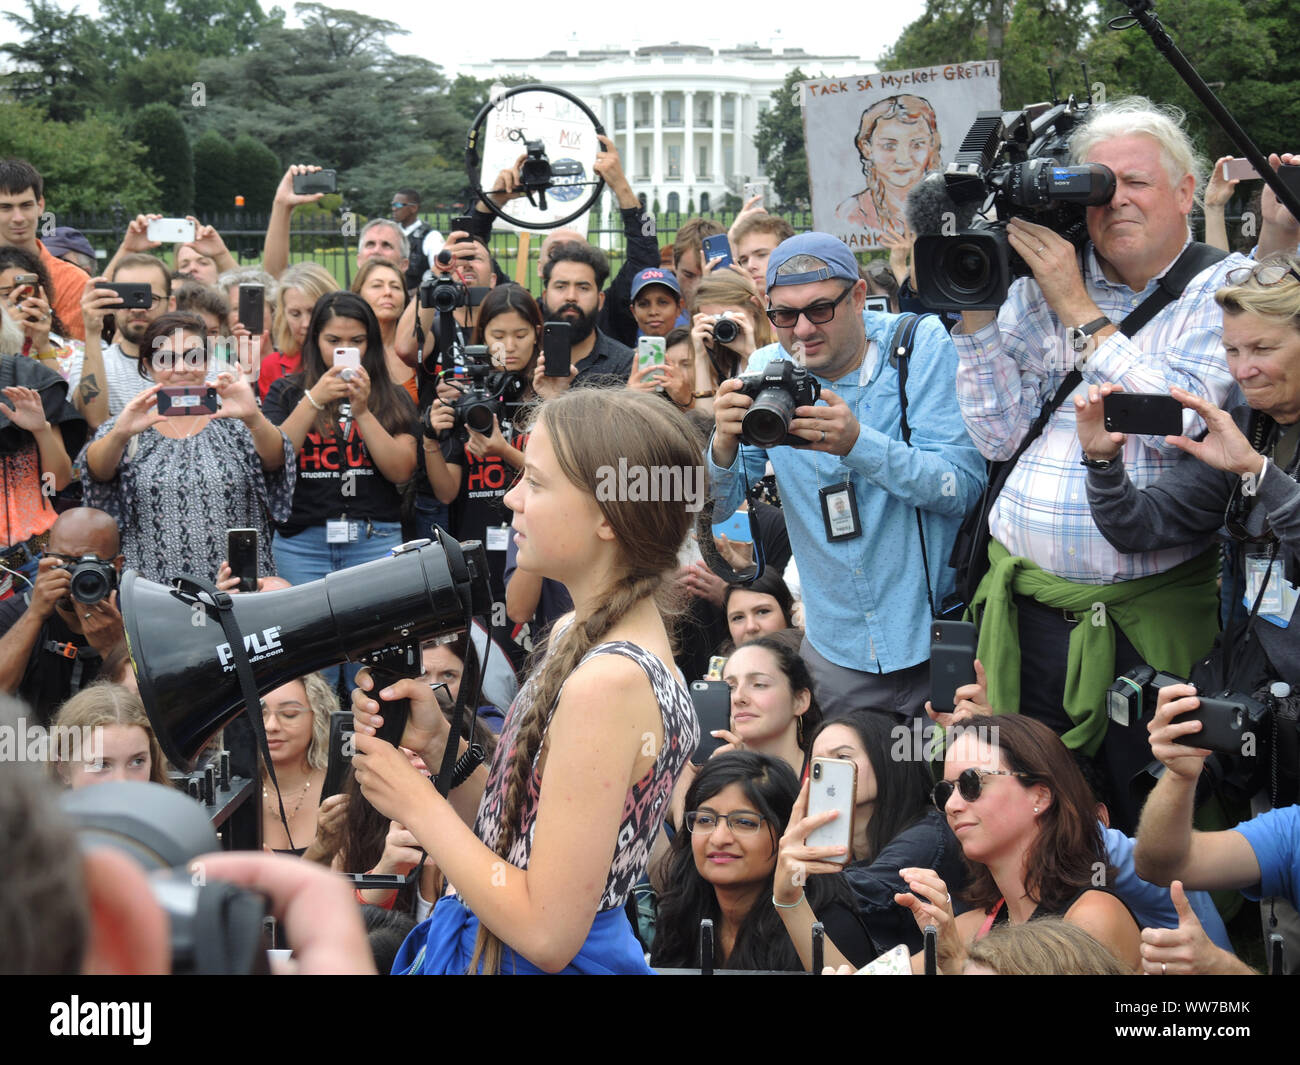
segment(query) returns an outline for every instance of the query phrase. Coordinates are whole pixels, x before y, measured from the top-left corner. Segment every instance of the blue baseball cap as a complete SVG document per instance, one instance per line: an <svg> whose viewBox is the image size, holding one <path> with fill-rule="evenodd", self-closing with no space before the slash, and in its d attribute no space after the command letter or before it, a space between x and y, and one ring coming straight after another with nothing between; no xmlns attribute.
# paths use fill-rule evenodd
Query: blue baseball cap
<svg viewBox="0 0 1300 1065"><path fill-rule="evenodd" d="M678 281L672 271L660 268L647 268L636 274L632 282L630 299L634 301L641 290L650 285L661 285L671 290L680 300L681 292Z"/></svg>
<svg viewBox="0 0 1300 1065"><path fill-rule="evenodd" d="M56 227L48 234L43 236L42 242L52 255L59 257L69 251L79 253L95 259L96 255L94 249L85 236L79 231L70 227Z"/></svg>
<svg viewBox="0 0 1300 1065"><path fill-rule="evenodd" d="M768 290L779 285L798 285L833 279L855 282L859 279L858 264L853 254L844 242L826 233L808 232L791 237L782 242L770 255L767 266L766 281ZM778 269L791 258L798 255L810 255L827 263L824 268L792 274L777 276Z"/></svg>

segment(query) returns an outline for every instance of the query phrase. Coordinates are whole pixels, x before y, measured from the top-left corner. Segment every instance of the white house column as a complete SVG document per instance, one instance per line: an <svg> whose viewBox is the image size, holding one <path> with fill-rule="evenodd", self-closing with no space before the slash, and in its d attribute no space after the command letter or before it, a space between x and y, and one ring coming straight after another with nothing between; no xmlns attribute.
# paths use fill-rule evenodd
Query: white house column
<svg viewBox="0 0 1300 1065"><path fill-rule="evenodd" d="M638 162L635 156L635 129L634 106L634 94L630 92L624 92L625 103L626 147L623 157L623 164L625 172L631 180L636 174Z"/></svg>
<svg viewBox="0 0 1300 1065"><path fill-rule="evenodd" d="M746 173L743 157L744 150L743 129L743 109L745 97L738 91L735 95L735 113L733 131L733 174L741 175Z"/></svg>
<svg viewBox="0 0 1300 1065"><path fill-rule="evenodd" d="M654 90L652 115L653 129L653 140L651 178L656 194L664 179L663 156L663 133L662 90Z"/></svg>
<svg viewBox="0 0 1300 1065"><path fill-rule="evenodd" d="M723 159L722 144L722 93L716 90L713 94L712 111L712 149L711 168L712 180L715 185L724 186L725 176L722 170Z"/></svg>
<svg viewBox="0 0 1300 1065"><path fill-rule="evenodd" d="M688 193L693 195L695 191L691 188L696 180L693 135L694 113L694 92L688 89L684 94L684 145L683 149L684 161L682 172L683 179L688 187Z"/></svg>

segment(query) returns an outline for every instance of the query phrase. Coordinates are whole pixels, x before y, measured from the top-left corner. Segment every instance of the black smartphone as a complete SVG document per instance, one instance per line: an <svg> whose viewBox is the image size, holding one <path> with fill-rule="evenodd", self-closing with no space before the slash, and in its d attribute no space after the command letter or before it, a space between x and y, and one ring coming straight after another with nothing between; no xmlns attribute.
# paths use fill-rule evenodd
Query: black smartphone
<svg viewBox="0 0 1300 1065"><path fill-rule="evenodd" d="M890 313L889 299L885 296L868 295L865 300L864 310L882 313Z"/></svg>
<svg viewBox="0 0 1300 1065"><path fill-rule="evenodd" d="M306 195L318 193L333 193L337 191L337 175L335 169L323 169L319 171L295 175L293 179L293 193L301 195Z"/></svg>
<svg viewBox="0 0 1300 1065"><path fill-rule="evenodd" d="M976 655L977 637L975 625L969 621L932 621L931 662L931 705L936 712L952 712L955 708L955 693L958 688L976 682L974 663Z"/></svg>
<svg viewBox="0 0 1300 1065"><path fill-rule="evenodd" d="M330 725L327 770L321 793L321 802L342 790L347 770L350 766L354 748L352 740L354 729L353 714L349 711L333 711L330 716Z"/></svg>
<svg viewBox="0 0 1300 1065"><path fill-rule="evenodd" d="M1279 177L1290 192L1300 199L1300 165L1289 164L1280 166L1277 173Z"/></svg>
<svg viewBox="0 0 1300 1065"><path fill-rule="evenodd" d="M476 220L473 215L462 215L451 218L449 233L458 231L463 232L470 233L474 232Z"/></svg>
<svg viewBox="0 0 1300 1065"><path fill-rule="evenodd" d="M571 365L571 327L569 322L547 322L543 329L543 352L544 376L568 378Z"/></svg>
<svg viewBox="0 0 1300 1065"><path fill-rule="evenodd" d="M1184 409L1178 401L1169 395L1117 392L1106 396L1103 401L1104 423L1107 431L1136 435L1150 435L1155 436L1182 435Z"/></svg>
<svg viewBox="0 0 1300 1065"><path fill-rule="evenodd" d="M150 285L146 283L102 283L99 287L113 290L118 294L120 301L116 306L125 309L149 309L152 305L153 292Z"/></svg>
<svg viewBox="0 0 1300 1065"><path fill-rule="evenodd" d="M232 575L239 579L238 591L244 593L257 591L258 571L258 534L256 529L248 528L228 529L227 538L227 559Z"/></svg>
<svg viewBox="0 0 1300 1065"><path fill-rule="evenodd" d="M260 335L264 329L265 295L264 285L252 283L240 283L239 288L238 321L254 336Z"/></svg>
<svg viewBox="0 0 1300 1065"><path fill-rule="evenodd" d="M204 414L216 414L218 410L218 400L216 388L212 386L175 386L162 388L157 396L157 408L159 414L170 417L190 416Z"/></svg>
<svg viewBox="0 0 1300 1065"><path fill-rule="evenodd" d="M725 234L718 234L702 238L702 244L704 265L716 258L721 257L721 261L715 269L722 269L730 265L733 261L728 239Z"/></svg>
<svg viewBox="0 0 1300 1065"><path fill-rule="evenodd" d="M718 747L727 741L711 735L715 730L729 730L731 726L731 689L724 681L710 680L700 680L691 682L690 693L700 727L700 741L692 757L692 763L702 765Z"/></svg>
<svg viewBox="0 0 1300 1065"><path fill-rule="evenodd" d="M1240 699L1201 697L1198 708L1179 715L1174 722L1200 721L1202 725L1200 732L1178 737L1175 741L1186 746L1233 754L1247 754L1247 736L1256 730L1257 725ZM1257 750L1263 737L1255 733L1254 745Z"/></svg>

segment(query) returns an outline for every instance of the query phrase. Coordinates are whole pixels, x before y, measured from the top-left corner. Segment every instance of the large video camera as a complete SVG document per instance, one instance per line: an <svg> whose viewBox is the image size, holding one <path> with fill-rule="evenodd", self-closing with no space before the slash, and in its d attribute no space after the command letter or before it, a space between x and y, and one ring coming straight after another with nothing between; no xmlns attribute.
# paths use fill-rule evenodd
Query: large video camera
<svg viewBox="0 0 1300 1065"><path fill-rule="evenodd" d="M1013 279L1031 274L1030 268L1009 246L1005 224L1016 217L1048 227L1081 249L1088 238L1085 207L1108 204L1115 191L1115 176L1102 164L1067 165L1069 138L1091 105L1071 98L1064 103L1035 105L1020 112L980 112L946 173L928 176L909 195L907 213L912 229L919 234L914 251L918 294L925 305L936 310L996 309L1002 304Z"/></svg>
<svg viewBox="0 0 1300 1065"><path fill-rule="evenodd" d="M463 350L463 364L443 372L443 379L450 381L462 390L462 395L454 402L455 424L451 430L434 434L425 424L425 435L439 440L446 439L448 432L464 435L466 428L485 435L491 434L494 419L503 420L508 406L512 406L522 394L524 382L519 374L494 369L486 345L466 345Z"/></svg>

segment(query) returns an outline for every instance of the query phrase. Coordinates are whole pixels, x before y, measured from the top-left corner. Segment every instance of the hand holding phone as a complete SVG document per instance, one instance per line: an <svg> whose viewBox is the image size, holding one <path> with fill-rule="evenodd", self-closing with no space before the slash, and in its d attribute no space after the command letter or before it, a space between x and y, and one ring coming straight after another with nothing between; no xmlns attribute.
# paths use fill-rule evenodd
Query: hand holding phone
<svg viewBox="0 0 1300 1065"><path fill-rule="evenodd" d="M227 560L231 575L239 579L238 591L242 593L257 592L259 575L258 554L258 534L256 529L250 528L228 529Z"/></svg>
<svg viewBox="0 0 1300 1065"><path fill-rule="evenodd" d="M707 264L716 258L720 259L715 269L721 270L731 265L733 260L728 238L725 234L718 234L702 238L703 264L707 270Z"/></svg>
<svg viewBox="0 0 1300 1065"><path fill-rule="evenodd" d="M808 816L813 817L831 810L838 811L838 816L808 833L805 842L806 847L844 847L844 852L837 856L827 856L818 860L837 865L847 865L852 859L853 822L856 803L857 765L849 759L815 758L811 762L809 778Z"/></svg>
<svg viewBox="0 0 1300 1065"><path fill-rule="evenodd" d="M313 172L296 174L293 178L293 193L300 195L309 195L319 193L333 193L337 191L337 175L334 169L323 169Z"/></svg>
<svg viewBox="0 0 1300 1065"><path fill-rule="evenodd" d="M548 377L567 378L570 372L572 343L570 322L547 322L543 329L543 355L544 375Z"/></svg>
<svg viewBox="0 0 1300 1065"><path fill-rule="evenodd" d="M359 348L349 347L334 348L333 359L333 366L340 369L340 376L343 381L351 381L355 376L355 371L361 369L361 354Z"/></svg>

